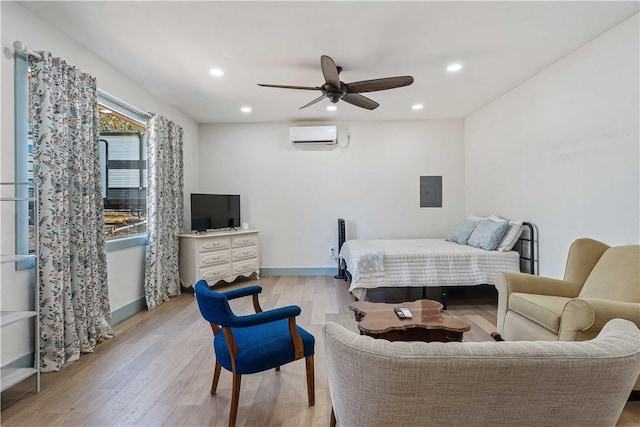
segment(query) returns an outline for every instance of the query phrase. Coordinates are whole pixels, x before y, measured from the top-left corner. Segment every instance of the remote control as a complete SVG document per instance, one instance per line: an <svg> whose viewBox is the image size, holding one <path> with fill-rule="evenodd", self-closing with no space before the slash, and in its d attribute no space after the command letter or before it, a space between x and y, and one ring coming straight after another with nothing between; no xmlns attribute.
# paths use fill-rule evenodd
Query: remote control
<svg viewBox="0 0 640 427"><path fill-rule="evenodd" d="M405 318L405 316L402 310L403 309L399 307L395 307L394 310L395 313L399 319L404 320Z"/></svg>
<svg viewBox="0 0 640 427"><path fill-rule="evenodd" d="M408 308L401 308L401 310L404 316L404 318L410 319L412 318L412 314Z"/></svg>

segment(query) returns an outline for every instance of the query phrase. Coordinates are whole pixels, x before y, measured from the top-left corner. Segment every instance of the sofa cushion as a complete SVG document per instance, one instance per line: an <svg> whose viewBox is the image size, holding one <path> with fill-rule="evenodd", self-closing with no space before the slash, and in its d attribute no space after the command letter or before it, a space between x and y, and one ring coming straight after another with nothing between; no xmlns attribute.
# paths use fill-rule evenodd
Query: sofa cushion
<svg viewBox="0 0 640 427"><path fill-rule="evenodd" d="M520 293L512 293L509 298L509 309L534 322L554 333L559 334L560 321L563 309L566 304L571 298L554 296Z"/></svg>
<svg viewBox="0 0 640 427"><path fill-rule="evenodd" d="M578 296L585 298L599 298L624 302L640 303L640 244L631 246L623 246L611 247L604 252L587 278Z"/></svg>

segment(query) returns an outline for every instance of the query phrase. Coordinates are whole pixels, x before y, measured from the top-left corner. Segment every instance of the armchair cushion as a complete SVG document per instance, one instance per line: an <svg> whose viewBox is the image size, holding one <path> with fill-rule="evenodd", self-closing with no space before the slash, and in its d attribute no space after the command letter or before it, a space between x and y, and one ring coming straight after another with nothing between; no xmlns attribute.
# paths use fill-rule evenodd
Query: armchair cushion
<svg viewBox="0 0 640 427"><path fill-rule="evenodd" d="M231 328L238 350L236 357L236 373L241 374L249 374L271 369L291 362L295 359L294 348L290 333L288 320L286 319L245 328ZM214 336L214 347L217 362L227 370L232 371L230 353L224 335L220 333ZM314 354L314 337L304 329L297 326L298 332L303 342L305 358Z"/></svg>
<svg viewBox="0 0 640 427"><path fill-rule="evenodd" d="M509 304L509 309L547 329L555 334L559 334L561 316L565 305L571 299L566 297L543 295L520 293L514 293L510 295Z"/></svg>

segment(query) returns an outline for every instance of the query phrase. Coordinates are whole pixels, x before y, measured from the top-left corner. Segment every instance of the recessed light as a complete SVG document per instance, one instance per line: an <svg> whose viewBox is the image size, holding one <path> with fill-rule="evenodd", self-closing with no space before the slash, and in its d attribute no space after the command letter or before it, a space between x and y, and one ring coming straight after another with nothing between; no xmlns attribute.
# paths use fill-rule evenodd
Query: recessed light
<svg viewBox="0 0 640 427"><path fill-rule="evenodd" d="M329 106L328 106L325 108L329 111L335 111L337 110L337 106L331 105Z"/></svg>
<svg viewBox="0 0 640 427"><path fill-rule="evenodd" d="M244 113L248 113L252 112L252 108L247 106L243 106L245 107L241 107L241 111Z"/></svg>
<svg viewBox="0 0 640 427"><path fill-rule="evenodd" d="M462 65L458 63L455 63L448 66L447 67L447 71L451 72L455 72L460 70L462 69Z"/></svg>
<svg viewBox="0 0 640 427"><path fill-rule="evenodd" d="M421 104L414 104L412 107L413 110L420 110L424 108L425 107Z"/></svg>
<svg viewBox="0 0 640 427"><path fill-rule="evenodd" d="M211 68L209 71L209 73L213 76L219 77L224 75L224 71L222 69L216 68Z"/></svg>

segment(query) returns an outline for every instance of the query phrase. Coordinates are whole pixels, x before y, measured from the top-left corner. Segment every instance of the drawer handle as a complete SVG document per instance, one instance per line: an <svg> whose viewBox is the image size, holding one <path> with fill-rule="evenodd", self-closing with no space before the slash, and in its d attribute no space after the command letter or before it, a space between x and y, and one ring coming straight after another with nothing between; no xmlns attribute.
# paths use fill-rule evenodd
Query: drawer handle
<svg viewBox="0 0 640 427"><path fill-rule="evenodd" d="M223 246L223 242L208 242L210 243L205 243L203 244L203 248L207 249L210 248L214 248Z"/></svg>

